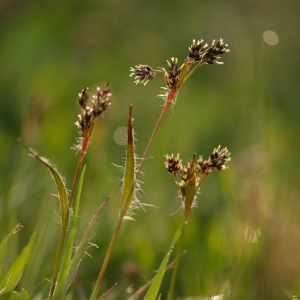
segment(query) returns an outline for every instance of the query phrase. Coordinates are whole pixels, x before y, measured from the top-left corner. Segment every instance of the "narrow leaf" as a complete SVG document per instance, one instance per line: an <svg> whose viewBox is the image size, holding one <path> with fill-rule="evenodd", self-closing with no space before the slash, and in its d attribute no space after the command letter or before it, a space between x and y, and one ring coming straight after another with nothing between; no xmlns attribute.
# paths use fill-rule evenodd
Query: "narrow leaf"
<svg viewBox="0 0 300 300"><path fill-rule="evenodd" d="M28 292L23 289L21 293L15 292L17 291L12 291L6 292L0 295L0 300L26 300L30 299Z"/></svg>
<svg viewBox="0 0 300 300"><path fill-rule="evenodd" d="M170 256L176 243L181 235L185 225L185 221L184 223L183 221L177 230L174 236L171 244L168 251L163 259L159 268L156 276L144 299L145 300L151 300L156 299L157 296L159 291L168 262Z"/></svg>
<svg viewBox="0 0 300 300"><path fill-rule="evenodd" d="M18 223L6 236L2 241L0 245L0 265L2 265L4 260L5 255L7 247L7 243L9 239L12 235L17 233L23 226L22 227L21 223Z"/></svg>
<svg viewBox="0 0 300 300"><path fill-rule="evenodd" d="M68 202L67 191L62 177L53 165L49 161L48 159L41 156L34 150L24 144L19 140L22 145L29 153L31 155L46 166L51 173L57 187L58 194L60 202L60 206L62 223L62 227L60 240L56 259L54 269L52 281L49 295L49 299L51 299L57 282L57 279L60 266L60 263L66 236L69 220L69 206Z"/></svg>
<svg viewBox="0 0 300 300"><path fill-rule="evenodd" d="M14 261L12 265L2 279L0 283L0 291L12 291L15 287L18 282L27 263L30 257L34 242L36 234L35 231L31 236L31 237L28 243L23 249L22 251Z"/></svg>
<svg viewBox="0 0 300 300"><path fill-rule="evenodd" d="M184 215L185 219L187 219L189 215L194 199L196 191L196 178L194 165L195 157L197 155L194 154L191 164L188 170L186 186L186 195L184 201L185 207L185 211Z"/></svg>
<svg viewBox="0 0 300 300"><path fill-rule="evenodd" d="M99 297L98 296L97 300L105 300L105 297L107 297L109 293L110 293L114 290L117 285L117 284L116 282L113 286Z"/></svg>
<svg viewBox="0 0 300 300"><path fill-rule="evenodd" d="M125 166L123 183L123 187L121 201L121 214L125 216L127 212L131 203L133 196L134 187L135 173L134 147L134 141L132 121L132 106L130 106L130 108L128 118L128 129L127 146L127 150Z"/></svg>
<svg viewBox="0 0 300 300"><path fill-rule="evenodd" d="M67 195L67 191L62 177L58 172L54 166L50 163L48 159L39 155L36 151L22 143L21 139L19 141L22 145L29 153L31 155L46 166L50 172L53 177L54 180L57 187L60 203L61 215L62 219L63 227L68 225L69 217L68 200Z"/></svg>
<svg viewBox="0 0 300 300"><path fill-rule="evenodd" d="M69 273L71 274L75 273L77 268L78 268L81 258L85 251L88 243L90 240L95 226L97 221L99 218L107 203L110 198L108 197L98 208L91 220L76 250L70 266L70 270Z"/></svg>
<svg viewBox="0 0 300 300"><path fill-rule="evenodd" d="M77 191L77 196L75 202L74 212L72 222L72 229L67 241L63 259L58 277L57 284L53 295L53 299L64 299L65 295L71 283L67 279L69 275L71 261L74 244L77 227L78 214L81 194L84 176L85 174L86 166L84 166L81 173L79 180Z"/></svg>

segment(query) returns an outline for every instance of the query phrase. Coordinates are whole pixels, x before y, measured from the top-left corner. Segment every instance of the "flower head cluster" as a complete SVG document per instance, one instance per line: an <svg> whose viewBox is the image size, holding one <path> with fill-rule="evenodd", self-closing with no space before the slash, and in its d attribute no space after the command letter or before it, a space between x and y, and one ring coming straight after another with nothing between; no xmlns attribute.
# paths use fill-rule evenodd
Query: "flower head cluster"
<svg viewBox="0 0 300 300"><path fill-rule="evenodd" d="M221 55L229 52L228 45L223 43L223 39L213 40L210 46L201 39L197 41L194 39L191 45L188 49L189 51L184 63L178 68L178 58L171 58L171 62L167 60L168 66L168 70L163 68L159 68L159 70L154 70L150 66L146 65L137 65L133 68L130 68L130 77L135 77L135 84L142 83L145 85L154 78L155 74L159 72L163 74L165 80L166 86L169 90L176 89L176 93L181 86L189 76L187 76L194 71L200 66L204 64L224 64L219 61ZM175 98L175 94L174 95L173 99Z"/></svg>
<svg viewBox="0 0 300 300"><path fill-rule="evenodd" d="M79 96L79 105L82 113L78 115L78 119L75 124L79 131L80 137L85 137L90 134L94 124L99 116L104 112L111 103L110 99L111 93L110 94L111 89L109 87L107 82L101 90L98 86L96 94L92 98L92 107L86 106L89 99L89 88L83 89Z"/></svg>
<svg viewBox="0 0 300 300"><path fill-rule="evenodd" d="M153 79L157 71L153 70L150 66L146 65L143 65L139 64L141 65L136 65L135 68L130 67L130 72L131 72L129 76L135 78L135 81L133 82L137 83L135 84L142 83L145 85L151 80Z"/></svg>
<svg viewBox="0 0 300 300"><path fill-rule="evenodd" d="M200 174L204 174L202 175L208 174L214 171L218 171L223 170L227 168L225 164L229 161L231 160L230 155L230 153L226 147L222 149L220 145L216 148L215 148L207 160L203 160L203 158L201 155L197 161L197 168Z"/></svg>
<svg viewBox="0 0 300 300"><path fill-rule="evenodd" d="M210 64L223 64L223 62L219 62L220 56L218 56L229 52L231 51L225 47L228 47L228 45L223 43L223 39L219 39L218 41L213 40L211 45L209 47L207 43L203 44L203 40L198 40L196 43L196 40L193 40L192 44L189 48L189 51L187 59L190 63L199 62Z"/></svg>
<svg viewBox="0 0 300 300"><path fill-rule="evenodd" d="M165 164L167 171L171 173L174 178L176 183L180 190L181 195L184 199L187 193L187 189L190 185L194 185L193 189L195 194L199 189L207 175L214 171L218 171L226 169L226 163L231 160L229 151L226 147L221 149L221 146L219 146L213 150L211 154L207 160L203 160L202 156L200 156L196 163L193 158L192 160L186 167L182 165L182 161L177 153L176 157L173 154L169 155L165 155L166 159ZM178 171L180 174L180 182L178 179L177 175Z"/></svg>

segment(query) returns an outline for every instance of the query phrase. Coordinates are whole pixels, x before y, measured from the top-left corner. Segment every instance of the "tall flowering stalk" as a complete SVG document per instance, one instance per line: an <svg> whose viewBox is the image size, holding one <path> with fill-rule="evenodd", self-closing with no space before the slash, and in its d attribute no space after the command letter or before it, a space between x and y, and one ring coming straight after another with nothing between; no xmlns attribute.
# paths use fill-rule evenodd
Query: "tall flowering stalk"
<svg viewBox="0 0 300 300"><path fill-rule="evenodd" d="M107 82L101 90L98 86L96 94L92 96L92 106L87 106L89 99L89 88L83 89L81 93L79 93L79 99L78 101L81 112L78 116L78 119L75 123L78 129L80 137L78 146L76 144L76 149L80 151L80 154L74 178L70 196L69 201L69 206L71 207L73 199L80 172L82 168L83 160L88 148L94 127L95 124L98 118L111 104L110 97L111 97L110 88Z"/></svg>
<svg viewBox="0 0 300 300"><path fill-rule="evenodd" d="M221 55L229 52L228 45L223 43L223 39L213 40L210 46L202 40L193 40L191 46L188 48L189 52L183 64L179 67L177 58L172 57L169 62L167 59L168 69L162 68L155 70L148 65L139 64L132 68L130 68L130 77L134 77L136 84L141 83L145 85L155 77L157 73L162 73L165 82L164 93L160 95L165 101L164 106L145 151L141 161L137 175L138 176L148 155L154 139L162 121L171 104L174 104L177 96L181 87L196 70L201 66L207 64L220 65L224 63L219 61Z"/></svg>
<svg viewBox="0 0 300 300"><path fill-rule="evenodd" d="M192 160L184 167L178 153L175 157L173 154L169 155L165 155L166 160L165 165L167 170L173 177L175 182L179 189L179 192L182 198L182 202L184 209L184 213L183 218L185 223L186 223L192 208L195 204L196 195L208 175L214 171L220 171L227 168L226 163L231 160L230 153L226 147L222 149L220 145L216 148L215 148L207 160L203 160L203 156L199 156L199 159L195 162L196 154L194 154ZM184 229L177 245L176 258L168 294L168 300L173 300L173 292L179 264L179 257L181 250L182 238L184 233ZM178 178L178 172L180 175L180 181Z"/></svg>
<svg viewBox="0 0 300 300"><path fill-rule="evenodd" d="M207 160L203 160L203 156L199 156L198 160L196 162L195 159L196 155L194 153L192 160L185 166L182 165L182 161L178 153L175 157L174 154L169 155L165 155L166 160L165 165L167 170L173 177L175 182L179 189L179 192L181 196L184 209L184 218L186 221L190 213L191 209L194 205L195 197L207 176L214 171L219 171L223 170L227 168L226 163L231 160L230 153L226 147L221 149L220 145L213 150L211 154ZM180 175L180 181L178 178L178 172Z"/></svg>
<svg viewBox="0 0 300 300"><path fill-rule="evenodd" d="M177 58L172 57L169 62L167 59L168 69L162 68L155 70L147 65L138 65L130 69L130 76L135 78L135 84L142 83L145 85L154 78L157 73L162 73L165 83L164 92L160 95L165 102L162 111L151 136L143 156L136 176L139 176L150 150L155 137L164 117L170 106L175 104L179 91L182 86L198 68L206 64L219 65L224 64L219 61L221 55L229 52L228 45L223 43L223 39L213 40L210 46L202 40L193 40L191 46L188 48L189 52L183 64L179 67ZM208 161L203 161L201 156L197 162L197 168L195 165L195 154L187 167L183 167L179 156L166 156L167 160L166 165L167 169L173 176L180 190L184 207L184 223L186 222L194 202L195 196L200 187L209 173L216 169L221 170L226 162L230 160L227 148L220 150L220 147L216 148ZM172 276L168 294L168 300L172 300L174 287L178 268L179 257L181 248L181 242L185 227L179 230L180 234L179 241L177 245L176 260ZM181 181L179 182L176 176L178 170L181 174Z"/></svg>
<svg viewBox="0 0 300 300"><path fill-rule="evenodd" d="M107 108L111 104L110 99L111 94L107 82L102 89L97 88L97 92L92 98L92 107L87 106L88 101L89 99L88 88L79 93L79 105L82 113L78 116L79 120L75 123L79 131L80 136L79 143L75 148L80 151L80 154L72 186L71 192L69 197L67 197L66 188L58 188L59 191L63 191L66 196L60 196L60 201L65 205L61 205L64 209L61 208L62 214L62 221L63 225L53 274L49 295L50 300L53 298L57 283L62 256L67 234L67 229L69 224L70 210L71 210L77 184L82 167L83 161L85 155L91 138L94 126L98 118ZM47 165L54 176L54 179L58 177L54 169ZM44 163L47 163L36 154L35 156ZM56 182L62 182L57 179ZM65 198L65 201L61 200Z"/></svg>

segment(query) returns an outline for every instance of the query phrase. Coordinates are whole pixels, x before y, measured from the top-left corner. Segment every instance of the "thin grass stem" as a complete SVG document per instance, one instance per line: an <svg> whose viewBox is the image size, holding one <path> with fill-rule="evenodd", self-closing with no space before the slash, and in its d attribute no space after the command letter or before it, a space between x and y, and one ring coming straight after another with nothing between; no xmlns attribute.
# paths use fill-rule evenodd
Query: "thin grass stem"
<svg viewBox="0 0 300 300"><path fill-rule="evenodd" d="M112 236L102 264L98 277L91 296L90 300L94 300L97 299L97 296L105 273L112 253L113 248L117 239L117 236L120 230L126 211L122 211L120 215L114 231Z"/></svg>
<svg viewBox="0 0 300 300"><path fill-rule="evenodd" d="M179 262L181 255L182 242L185 229L185 227L184 227L176 247L176 255L174 261L174 266L172 274L171 280L168 291L167 300L171 300L175 299L173 297L175 284L178 271Z"/></svg>

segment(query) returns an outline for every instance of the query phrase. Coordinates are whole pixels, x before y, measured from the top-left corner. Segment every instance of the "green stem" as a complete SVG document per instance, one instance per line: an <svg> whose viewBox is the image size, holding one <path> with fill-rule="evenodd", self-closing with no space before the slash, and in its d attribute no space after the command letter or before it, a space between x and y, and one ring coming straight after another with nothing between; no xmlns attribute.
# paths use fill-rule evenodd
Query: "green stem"
<svg viewBox="0 0 300 300"><path fill-rule="evenodd" d="M95 285L91 296L90 300L94 300L98 298L97 297L100 287L101 284L110 259L115 242L116 242L117 236L120 230L126 211L122 211L122 213L120 215L114 231L112 236L110 242L108 249L107 249L105 257L101 268Z"/></svg>
<svg viewBox="0 0 300 300"><path fill-rule="evenodd" d="M91 134L89 134L82 140L82 144L80 154L77 165L75 175L73 181L72 187L69 199L69 208L70 206L71 208L74 197L77 184L79 179L79 175L80 175L83 163L83 160L87 150L87 146L88 147ZM92 127L91 131L91 133L93 129Z"/></svg>
<svg viewBox="0 0 300 300"><path fill-rule="evenodd" d="M155 137L161 124L164 117L169 107L169 105L165 105L157 122L153 132L146 148L140 164L136 175L136 178L138 178L140 174L146 159L147 158L152 145Z"/></svg>
<svg viewBox="0 0 300 300"><path fill-rule="evenodd" d="M174 260L175 262L173 270L170 284L167 297L167 300L173 300L174 298L173 296L174 292L174 288L178 271L179 262L181 254L182 243L185 227L184 227L178 242L177 244L176 255Z"/></svg>
<svg viewBox="0 0 300 300"><path fill-rule="evenodd" d="M65 239L66 238L67 226L64 226L62 229L60 241L57 255L54 268L54 272L50 290L49 295L49 300L51 300L55 289L58 277L60 262L63 250Z"/></svg>

